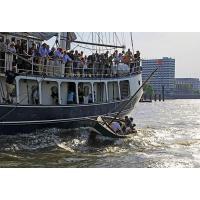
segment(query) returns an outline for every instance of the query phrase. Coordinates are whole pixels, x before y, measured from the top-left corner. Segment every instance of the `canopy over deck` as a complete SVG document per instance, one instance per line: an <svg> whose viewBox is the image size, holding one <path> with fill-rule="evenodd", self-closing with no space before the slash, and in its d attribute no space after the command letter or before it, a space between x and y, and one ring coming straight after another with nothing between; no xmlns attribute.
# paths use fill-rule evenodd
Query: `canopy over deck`
<svg viewBox="0 0 200 200"><path fill-rule="evenodd" d="M47 40L48 40L54 36L58 36L60 34L57 32L4 32L0 33L1 34L7 34L15 36L23 37L28 38L32 38L37 39L42 41ZM67 32L66 36L68 37L64 38L71 42L75 40L76 40L76 34L73 32Z"/></svg>

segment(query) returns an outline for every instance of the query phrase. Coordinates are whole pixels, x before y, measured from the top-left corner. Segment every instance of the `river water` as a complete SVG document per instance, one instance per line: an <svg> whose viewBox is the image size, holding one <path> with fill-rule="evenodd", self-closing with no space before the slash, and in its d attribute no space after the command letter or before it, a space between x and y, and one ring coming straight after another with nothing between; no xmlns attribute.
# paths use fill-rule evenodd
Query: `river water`
<svg viewBox="0 0 200 200"><path fill-rule="evenodd" d="M94 145L88 145L87 141L89 134L89 130L81 128L67 131L51 129L29 134L21 134L12 136L0 135L0 167L81 167L100 168L104 167L109 168L170 168L196 168L200 167L200 100L166 100L165 102L139 103L131 115L134 119L137 125L138 133L127 139L117 139L113 140L98 136L99 143Z"/></svg>

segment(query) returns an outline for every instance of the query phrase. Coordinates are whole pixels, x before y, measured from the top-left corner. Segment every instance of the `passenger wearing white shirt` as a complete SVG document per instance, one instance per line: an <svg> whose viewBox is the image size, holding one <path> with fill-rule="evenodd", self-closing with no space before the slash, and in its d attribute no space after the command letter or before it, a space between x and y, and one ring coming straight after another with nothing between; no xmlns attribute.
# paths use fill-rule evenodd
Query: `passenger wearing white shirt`
<svg viewBox="0 0 200 200"><path fill-rule="evenodd" d="M120 125L119 122L115 122L117 121L113 122L112 121L111 127L114 132L117 133L119 132L122 133L122 130Z"/></svg>
<svg viewBox="0 0 200 200"><path fill-rule="evenodd" d="M6 71L9 70L7 71L12 71L13 65L13 54L11 53L16 53L15 44L13 41L10 45L11 46L8 46L7 50L8 50L6 54Z"/></svg>

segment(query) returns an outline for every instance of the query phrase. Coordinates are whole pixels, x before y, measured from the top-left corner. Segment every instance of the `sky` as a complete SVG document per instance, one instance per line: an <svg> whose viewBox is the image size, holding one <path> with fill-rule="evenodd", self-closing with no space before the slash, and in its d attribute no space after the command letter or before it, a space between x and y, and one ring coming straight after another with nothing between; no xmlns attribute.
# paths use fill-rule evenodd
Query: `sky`
<svg viewBox="0 0 200 200"><path fill-rule="evenodd" d="M181 32L177 33L173 32L158 32L152 33L149 32L137 33L133 33L134 43L134 48L140 50L143 58L155 58L170 57L175 58L176 65L176 77L196 78L200 78L200 32L193 32L189 33L185 32Z"/></svg>
<svg viewBox="0 0 200 200"><path fill-rule="evenodd" d="M200 32L132 32L134 50L140 50L142 58L147 59L167 57L175 58L176 65L175 72L176 70L175 76L178 78L200 78ZM122 33L124 32L117 32L120 42L125 43L126 47L132 49L131 45L130 32ZM85 32L76 32L78 40L91 41L91 33ZM112 43L113 41L112 37L112 33L101 33L105 43ZM94 36L93 42L98 42L96 36ZM85 49L79 49L81 50L90 51ZM74 47L78 44L74 44L73 47Z"/></svg>

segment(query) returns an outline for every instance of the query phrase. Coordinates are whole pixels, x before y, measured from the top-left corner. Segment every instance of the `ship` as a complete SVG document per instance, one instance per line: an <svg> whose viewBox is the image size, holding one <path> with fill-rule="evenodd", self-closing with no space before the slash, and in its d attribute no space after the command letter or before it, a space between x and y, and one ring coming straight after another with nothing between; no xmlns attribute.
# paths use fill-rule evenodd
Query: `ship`
<svg viewBox="0 0 200 200"><path fill-rule="evenodd" d="M138 91L142 84L142 71L140 55L132 51L132 59L123 61L114 57L119 54L119 49L123 51L125 56L125 45L110 44L106 44L100 41L95 43L94 41L88 42L77 40L76 33L72 32L63 32L59 33L53 32L8 32L4 33L0 33L1 44L0 55L0 134L8 134L27 133L41 129L56 128L64 129L84 127L94 127L97 116L105 116L112 117L116 115L120 112L120 118L131 113L143 94L142 89ZM74 55L77 53L75 49L72 52L71 45L72 43L92 46L92 53L78 60L70 57L70 52ZM37 51L28 52L31 49L47 48L46 41L53 37L56 38L55 43L56 47L53 56L42 57ZM109 51L98 53L98 47L113 48L111 60ZM13 83L10 84L8 79L10 71L15 74ZM55 54L55 51L61 52L62 56L66 55L65 61ZM23 45L19 53L17 45ZM15 51L12 50L12 46L15 46ZM50 55L50 48L47 55ZM78 55L80 57L83 52ZM137 95L133 95L137 92Z"/></svg>

